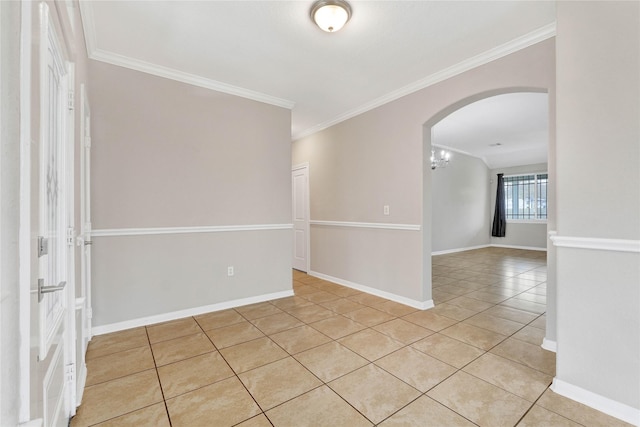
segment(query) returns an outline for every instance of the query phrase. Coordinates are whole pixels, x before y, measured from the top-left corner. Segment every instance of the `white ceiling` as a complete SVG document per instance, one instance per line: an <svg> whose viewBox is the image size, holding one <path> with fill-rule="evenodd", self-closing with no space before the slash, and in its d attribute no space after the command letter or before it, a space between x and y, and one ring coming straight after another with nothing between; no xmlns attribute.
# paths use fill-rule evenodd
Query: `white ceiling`
<svg viewBox="0 0 640 427"><path fill-rule="evenodd" d="M495 96L481 100L455 111L432 127L432 144L448 148L480 158L492 169L547 162L548 132L548 95L544 93L515 93ZM451 154L455 157L455 152Z"/></svg>
<svg viewBox="0 0 640 427"><path fill-rule="evenodd" d="M313 1L95 1L81 0L80 4L89 53L91 58L187 82L292 109L292 137L297 139L409 93L552 36L555 31L555 4L549 1L351 1L353 17L338 33L325 33L313 24L308 14Z"/></svg>

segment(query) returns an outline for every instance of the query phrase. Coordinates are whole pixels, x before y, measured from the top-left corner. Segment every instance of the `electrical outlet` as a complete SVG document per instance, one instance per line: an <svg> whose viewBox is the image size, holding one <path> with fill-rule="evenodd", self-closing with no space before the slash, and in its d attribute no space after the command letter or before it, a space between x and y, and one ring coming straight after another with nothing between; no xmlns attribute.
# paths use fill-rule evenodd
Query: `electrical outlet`
<svg viewBox="0 0 640 427"><path fill-rule="evenodd" d="M230 276L234 276L234 267L232 266L228 266L227 270L227 274L230 278Z"/></svg>
<svg viewBox="0 0 640 427"><path fill-rule="evenodd" d="M385 215L389 215L390 213L390 209L389 205L384 205L383 208L383 214Z"/></svg>

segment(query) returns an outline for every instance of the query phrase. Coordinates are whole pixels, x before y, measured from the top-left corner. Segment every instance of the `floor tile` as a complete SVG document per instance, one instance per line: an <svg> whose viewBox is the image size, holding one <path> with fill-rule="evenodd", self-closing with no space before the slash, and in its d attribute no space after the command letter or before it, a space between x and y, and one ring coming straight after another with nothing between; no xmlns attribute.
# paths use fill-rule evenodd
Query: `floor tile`
<svg viewBox="0 0 640 427"><path fill-rule="evenodd" d="M459 323L439 332L442 334L466 343L487 351L508 337L503 335L465 323Z"/></svg>
<svg viewBox="0 0 640 427"><path fill-rule="evenodd" d="M339 314L342 314L360 309L367 307L363 305L346 298L341 298L339 299L322 303L320 305Z"/></svg>
<svg viewBox="0 0 640 427"><path fill-rule="evenodd" d="M514 298L545 305L546 305L546 295L541 295L533 293L529 291L517 295Z"/></svg>
<svg viewBox="0 0 640 427"><path fill-rule="evenodd" d="M253 320L262 317L275 314L282 313L280 309L269 302L263 302L254 304L238 307L234 309L248 320Z"/></svg>
<svg viewBox="0 0 640 427"><path fill-rule="evenodd" d="M484 351L478 348L440 334L434 334L424 339L412 344L411 347L442 361L457 368L461 368L484 353Z"/></svg>
<svg viewBox="0 0 640 427"><path fill-rule="evenodd" d="M532 344L512 338L509 338L492 349L491 353L495 354L525 365L551 376L555 375L555 353L543 349L538 345Z"/></svg>
<svg viewBox="0 0 640 427"><path fill-rule="evenodd" d="M302 427L332 427L341 426L358 427L373 426L369 421L327 386L322 386L289 401L266 412L267 416L275 427L287 427L291 426Z"/></svg>
<svg viewBox="0 0 640 427"><path fill-rule="evenodd" d="M448 301L447 304L453 305L470 310L476 312L483 311L493 306L495 304L464 296L460 296Z"/></svg>
<svg viewBox="0 0 640 427"><path fill-rule="evenodd" d="M294 357L310 371L324 382L329 382L337 378L355 370L369 363L367 360L345 347L334 341L330 342L300 353Z"/></svg>
<svg viewBox="0 0 640 427"><path fill-rule="evenodd" d="M497 387L463 372L459 371L427 393L427 395L480 426L512 426L516 424L532 404L520 398Z"/></svg>
<svg viewBox="0 0 640 427"><path fill-rule="evenodd" d="M386 299L373 295L366 293L362 293L347 297L352 301L368 306L370 306L383 303L387 301Z"/></svg>
<svg viewBox="0 0 640 427"><path fill-rule="evenodd" d="M232 377L168 400L166 401L172 427L190 427L211 425L212 421L215 420L215 425L220 427L231 426L250 418L260 413L260 409L251 396L236 377Z"/></svg>
<svg viewBox="0 0 640 427"><path fill-rule="evenodd" d="M372 422L377 424L415 399L420 396L420 392L414 388L401 381L377 366L370 364L327 384L344 399Z"/></svg>
<svg viewBox="0 0 640 427"><path fill-rule="evenodd" d="M377 325L372 328L404 344L410 344L434 333L435 332L402 319L392 319L394 320Z"/></svg>
<svg viewBox="0 0 640 427"><path fill-rule="evenodd" d="M238 376L261 407L265 411L315 388L323 384L319 380L292 357L286 358L241 374Z"/></svg>
<svg viewBox="0 0 640 427"><path fill-rule="evenodd" d="M382 311L391 315L399 317L418 311L418 309L393 301L387 301L380 304L375 305L374 308L378 310Z"/></svg>
<svg viewBox="0 0 640 427"><path fill-rule="evenodd" d="M526 324L534 320L539 316L536 314L504 306L498 305L483 312L485 314L513 321L524 324Z"/></svg>
<svg viewBox="0 0 640 427"><path fill-rule="evenodd" d="M299 327L287 330L270 336L271 339L290 354L295 354L323 344L332 340L330 338L311 327L306 325L304 325Z"/></svg>
<svg viewBox="0 0 640 427"><path fill-rule="evenodd" d="M310 324L310 326L333 339L338 339L367 328L365 326L341 315L336 315Z"/></svg>
<svg viewBox="0 0 640 427"><path fill-rule="evenodd" d="M271 423L263 413L260 414L241 423L236 425L236 427L272 427Z"/></svg>
<svg viewBox="0 0 640 427"><path fill-rule="evenodd" d="M233 309L219 311L196 316L195 319L204 331L232 325L246 321L246 319Z"/></svg>
<svg viewBox="0 0 640 427"><path fill-rule="evenodd" d="M445 427L474 427L475 425L443 405L426 396L422 396L387 419L378 426L383 427L407 427L422 426Z"/></svg>
<svg viewBox="0 0 640 427"><path fill-rule="evenodd" d="M537 403L540 406L546 409L571 420L588 427L631 427L631 425L587 406L555 393L551 390L547 389Z"/></svg>
<svg viewBox="0 0 640 427"><path fill-rule="evenodd" d="M509 336L513 334L524 327L524 324L482 313L478 314L465 320L463 323L472 325L504 335Z"/></svg>
<svg viewBox="0 0 640 427"><path fill-rule="evenodd" d="M244 322L206 331L207 336L211 339L217 348L220 349L258 338L264 336L262 332L248 321L244 321Z"/></svg>
<svg viewBox="0 0 640 427"><path fill-rule="evenodd" d="M500 305L521 310L529 312L536 314L543 314L546 310L546 305L540 304L534 302L526 301L515 298L511 298L499 304Z"/></svg>
<svg viewBox="0 0 640 427"><path fill-rule="evenodd" d="M543 408L537 405L534 405L525 416L517 425L517 427L537 427L542 426L565 427L579 427L582 425L577 423Z"/></svg>
<svg viewBox="0 0 640 427"><path fill-rule="evenodd" d="M304 298L308 300L317 304L330 301L336 300L342 298L335 294L325 291L321 290L321 291L302 296Z"/></svg>
<svg viewBox="0 0 640 427"><path fill-rule="evenodd" d="M275 361L287 357L288 353L278 346L272 340L267 337L264 337L219 350L227 362L236 373L244 372Z"/></svg>
<svg viewBox="0 0 640 427"><path fill-rule="evenodd" d="M156 365L160 366L175 362L215 350L214 346L209 339L204 333L199 333L192 335L173 339L152 344L152 350Z"/></svg>
<svg viewBox="0 0 640 427"><path fill-rule="evenodd" d="M430 310L425 311L420 311L401 317L405 320L423 327L437 332L438 331L457 323L457 321L448 317L442 316L434 313Z"/></svg>
<svg viewBox="0 0 640 427"><path fill-rule="evenodd" d="M287 313L282 312L277 314L262 317L251 321L251 323L267 335L279 332L299 326L303 325L303 323L294 317Z"/></svg>
<svg viewBox="0 0 640 427"><path fill-rule="evenodd" d="M197 333L202 332L202 330L196 321L191 317L180 319L168 322L147 326L147 333L151 344Z"/></svg>
<svg viewBox="0 0 640 427"><path fill-rule="evenodd" d="M456 372L457 369L449 365L410 347L405 347L376 361L375 364L415 388L422 392L426 392L451 375Z"/></svg>
<svg viewBox="0 0 640 427"><path fill-rule="evenodd" d="M155 369L148 370L85 388L83 396L83 401L73 421L73 427L88 426L114 418L163 401L162 394Z"/></svg>
<svg viewBox="0 0 640 427"><path fill-rule="evenodd" d="M355 311L351 311L343 315L359 323L369 327L394 319L396 317L389 314L376 309L371 307L366 307Z"/></svg>
<svg viewBox="0 0 640 427"><path fill-rule="evenodd" d="M531 326L539 329L546 330L546 317L547 316L543 315L530 322L528 326Z"/></svg>
<svg viewBox="0 0 640 427"><path fill-rule="evenodd" d="M376 360L404 346L404 344L394 340L386 335L372 329L367 329L337 340L338 342L353 351L370 361Z"/></svg>
<svg viewBox="0 0 640 427"><path fill-rule="evenodd" d="M289 310L288 312L295 317L302 321L306 323L310 323L330 317L336 314L333 311L316 304L306 306Z"/></svg>
<svg viewBox="0 0 640 427"><path fill-rule="evenodd" d="M538 399L551 383L553 378L548 375L515 362L495 355L490 353L486 353L462 369L468 373L485 381L497 386L530 402L534 402Z"/></svg>
<svg viewBox="0 0 640 427"><path fill-rule="evenodd" d="M287 312L292 309L298 308L314 304L309 301L301 297L297 296L288 297L279 299L271 301L272 304L284 311Z"/></svg>
<svg viewBox="0 0 640 427"><path fill-rule="evenodd" d="M545 336L545 331L531 326L526 326L513 335L513 339L514 338L536 345L541 345Z"/></svg>
<svg viewBox="0 0 640 427"><path fill-rule="evenodd" d="M89 344L86 356L86 360L134 348L149 345L146 329L144 326L137 328L126 330L93 337Z"/></svg>
<svg viewBox="0 0 640 427"><path fill-rule="evenodd" d="M156 368L150 346L143 346L110 354L105 356L90 359L86 361L87 367L86 387L118 378L149 369Z"/></svg>
<svg viewBox="0 0 640 427"><path fill-rule="evenodd" d="M490 303L497 304L509 298L509 296L500 295L495 293L487 292L483 290L479 290L465 295L465 297L471 298Z"/></svg>
<svg viewBox="0 0 640 427"><path fill-rule="evenodd" d="M468 309L449 304L445 302L436 306L430 310L430 312L441 316L445 316L458 321L466 319L478 313L478 310L468 310Z"/></svg>
<svg viewBox="0 0 640 427"><path fill-rule="evenodd" d="M207 353L184 360L166 365L158 368L158 374L165 399L171 398L233 376L234 374L222 357L217 351Z"/></svg>
<svg viewBox="0 0 640 427"><path fill-rule="evenodd" d="M109 420L103 423L95 424L94 427L170 427L170 424L166 408L164 402L152 405L129 413Z"/></svg>

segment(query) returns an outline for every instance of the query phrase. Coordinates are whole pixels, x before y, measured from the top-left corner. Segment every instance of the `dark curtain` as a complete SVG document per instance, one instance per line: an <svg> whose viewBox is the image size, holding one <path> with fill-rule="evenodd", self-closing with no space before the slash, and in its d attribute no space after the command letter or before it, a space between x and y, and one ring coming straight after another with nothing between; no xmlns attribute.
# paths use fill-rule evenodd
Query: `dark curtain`
<svg viewBox="0 0 640 427"><path fill-rule="evenodd" d="M506 214L505 203L504 184L503 173L497 175L497 186L496 201L492 232L492 237L505 237L506 231Z"/></svg>

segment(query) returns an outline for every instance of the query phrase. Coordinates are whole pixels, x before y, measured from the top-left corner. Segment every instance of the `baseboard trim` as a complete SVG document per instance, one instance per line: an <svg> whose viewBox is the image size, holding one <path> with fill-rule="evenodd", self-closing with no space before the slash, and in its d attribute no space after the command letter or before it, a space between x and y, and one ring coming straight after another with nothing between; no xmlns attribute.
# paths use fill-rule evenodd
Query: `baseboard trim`
<svg viewBox="0 0 640 427"><path fill-rule="evenodd" d="M426 310L434 307L433 299L425 301L419 301L391 293L367 286L348 281L343 279L331 276L321 273L313 271L309 271L307 274L311 276L336 283L346 287L354 289L370 294L394 301L420 310Z"/></svg>
<svg viewBox="0 0 640 427"><path fill-rule="evenodd" d="M488 244L484 245L481 245L469 247L451 249L438 251L435 251L431 252L432 256L442 255L461 252L472 250L481 249L483 249L492 246Z"/></svg>
<svg viewBox="0 0 640 427"><path fill-rule="evenodd" d="M166 313L104 325L96 326L92 328L92 335L95 336L137 327L144 326L167 321L176 320L181 318L203 314L242 306L287 297L295 295L293 290L283 291L228 301Z"/></svg>
<svg viewBox="0 0 640 427"><path fill-rule="evenodd" d="M509 245L489 244L481 245L469 247L451 249L439 251L434 251L430 254L433 256L449 254L461 252L486 248L491 247L513 249L525 250L542 251L547 251L547 249L545 248L526 246Z"/></svg>
<svg viewBox="0 0 640 427"><path fill-rule="evenodd" d="M75 401L76 408L80 406L82 402L83 395L85 388L87 376L88 371L87 370L86 363L82 363L77 371L78 379L76 402Z"/></svg>
<svg viewBox="0 0 640 427"><path fill-rule="evenodd" d="M588 406L592 408L636 426L640 426L640 409L635 408L589 391L556 378L554 378L551 386L551 390L563 396Z"/></svg>
<svg viewBox="0 0 640 427"><path fill-rule="evenodd" d="M546 338L543 338L543 343L542 341L541 347L546 350L549 351L556 353L557 351L557 342L553 340L550 340Z"/></svg>
<svg viewBox="0 0 640 427"><path fill-rule="evenodd" d="M548 248L544 247L545 248L528 246L508 245L496 244L491 244L490 247L502 248L513 249L527 250L538 251L546 252Z"/></svg>

